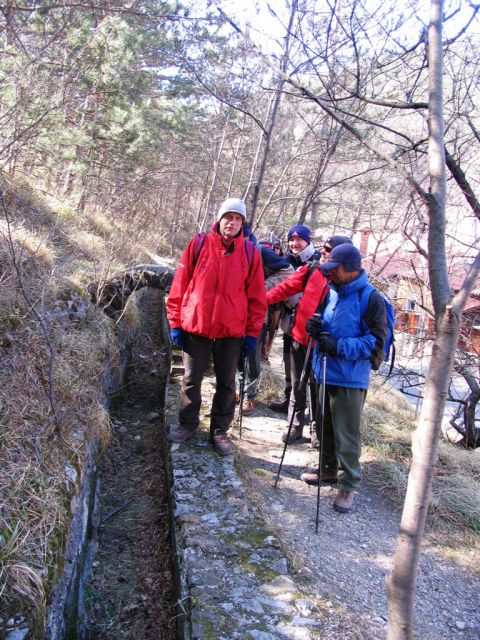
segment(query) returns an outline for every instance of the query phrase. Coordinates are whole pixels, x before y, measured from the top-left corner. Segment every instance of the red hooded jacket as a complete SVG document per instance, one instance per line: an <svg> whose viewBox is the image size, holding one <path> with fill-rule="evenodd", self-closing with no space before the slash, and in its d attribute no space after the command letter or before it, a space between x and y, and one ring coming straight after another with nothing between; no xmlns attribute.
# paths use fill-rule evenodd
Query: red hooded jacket
<svg viewBox="0 0 480 640"><path fill-rule="evenodd" d="M232 337L242 338L246 335L258 337L261 331L267 306L263 270L260 255L257 250L252 251L253 259L250 266L246 254L244 237L240 234L226 249L217 230L217 222L205 239L196 263L194 264L194 238L187 246L182 255L171 286L167 301L167 315L171 328L181 328L187 332L212 339Z"/></svg>
<svg viewBox="0 0 480 640"><path fill-rule="evenodd" d="M324 300L329 290L328 281L319 268L316 268L308 279L306 286L304 284L309 268L309 264L305 264L297 270L286 280L271 290L267 294L267 303L270 305L285 300L293 295L305 291L296 308L295 320L291 331L291 335L294 340L305 346L308 344L308 336L306 333L306 322L316 312L318 307Z"/></svg>

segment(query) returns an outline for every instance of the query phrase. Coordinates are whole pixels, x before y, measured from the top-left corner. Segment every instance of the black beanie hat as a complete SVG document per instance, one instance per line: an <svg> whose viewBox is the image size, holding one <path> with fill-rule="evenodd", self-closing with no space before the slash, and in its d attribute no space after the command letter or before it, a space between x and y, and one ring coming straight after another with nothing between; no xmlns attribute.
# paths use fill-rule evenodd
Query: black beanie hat
<svg viewBox="0 0 480 640"><path fill-rule="evenodd" d="M347 243L348 244L352 244L352 240L349 238L345 236L337 235L333 235L326 239L324 243L328 243L332 248L332 249L339 245Z"/></svg>

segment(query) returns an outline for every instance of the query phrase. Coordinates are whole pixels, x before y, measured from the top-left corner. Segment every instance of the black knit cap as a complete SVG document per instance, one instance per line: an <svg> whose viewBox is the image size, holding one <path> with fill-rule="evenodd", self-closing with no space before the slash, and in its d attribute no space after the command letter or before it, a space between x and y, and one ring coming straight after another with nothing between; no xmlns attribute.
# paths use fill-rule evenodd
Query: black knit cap
<svg viewBox="0 0 480 640"><path fill-rule="evenodd" d="M331 236L325 240L324 244L328 243L332 248L332 249L340 245L345 243L352 244L352 240L349 238L345 236L338 235L335 235Z"/></svg>

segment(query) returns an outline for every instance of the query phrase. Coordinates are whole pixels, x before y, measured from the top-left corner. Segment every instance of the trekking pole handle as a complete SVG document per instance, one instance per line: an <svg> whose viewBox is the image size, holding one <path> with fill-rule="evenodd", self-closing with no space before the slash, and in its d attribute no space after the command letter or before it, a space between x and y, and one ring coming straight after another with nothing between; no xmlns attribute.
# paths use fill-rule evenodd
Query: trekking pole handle
<svg viewBox="0 0 480 640"><path fill-rule="evenodd" d="M324 336L328 336L331 335L330 332L329 332L324 331L320 333L320 337ZM321 354L325 359L328 354L322 351L321 352L319 347L319 351Z"/></svg>

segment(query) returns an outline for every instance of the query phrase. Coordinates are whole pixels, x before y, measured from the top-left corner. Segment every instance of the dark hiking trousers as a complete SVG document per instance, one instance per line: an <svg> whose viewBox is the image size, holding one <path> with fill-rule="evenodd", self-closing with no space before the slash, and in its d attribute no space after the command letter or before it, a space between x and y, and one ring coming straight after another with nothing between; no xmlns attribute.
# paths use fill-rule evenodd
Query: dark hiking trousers
<svg viewBox="0 0 480 640"><path fill-rule="evenodd" d="M297 428L302 428L305 423L305 415L307 392L308 385L312 384L312 398L316 397L314 382L310 380L311 376L311 355L307 366L305 379L303 389L299 386L302 371L304 366L307 348L300 343L291 339L290 356L290 369L292 388L290 399L288 415L289 422L295 405L295 413L293 421L293 426ZM316 406L312 407L312 420L315 415Z"/></svg>
<svg viewBox="0 0 480 640"><path fill-rule="evenodd" d="M352 491L360 484L361 476L360 458L361 450L361 419L367 391L363 389L356 389L330 385L326 385L326 397L324 422L321 472L331 474L338 472L338 481L341 488L347 491ZM318 439L321 443L321 417L322 385L316 385L317 395L317 402L316 425Z"/></svg>
<svg viewBox="0 0 480 640"><path fill-rule="evenodd" d="M213 364L216 381L215 391L212 403L210 426L211 435L216 428L225 433L233 420L235 408L235 375L243 338L223 338L214 340L184 332L183 343L184 341L183 359L185 372L183 378L180 399L179 424L183 427L193 431L198 427L201 402L201 384L212 355Z"/></svg>

